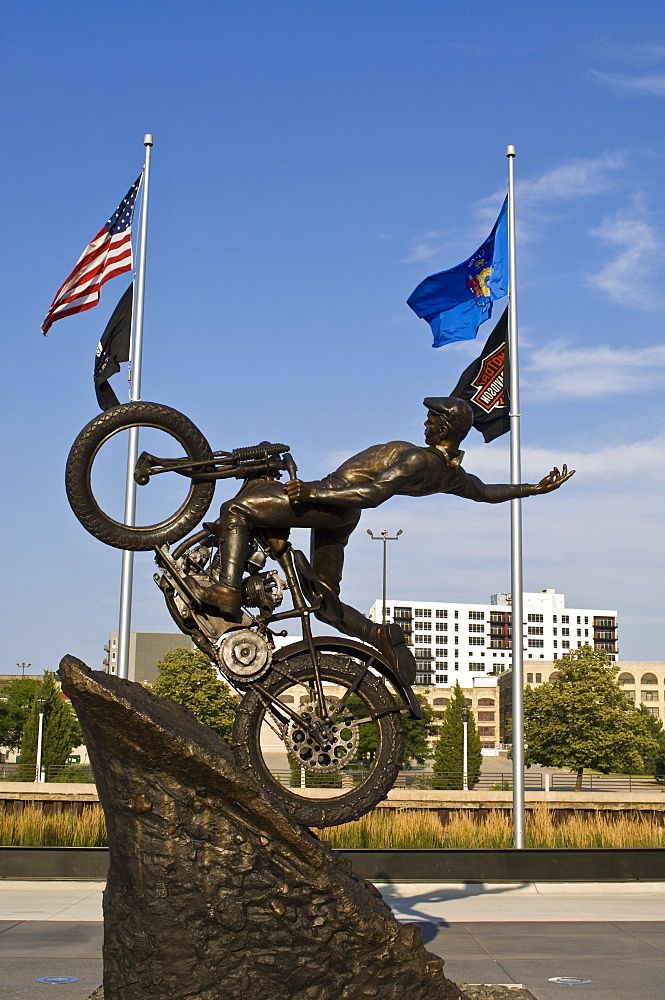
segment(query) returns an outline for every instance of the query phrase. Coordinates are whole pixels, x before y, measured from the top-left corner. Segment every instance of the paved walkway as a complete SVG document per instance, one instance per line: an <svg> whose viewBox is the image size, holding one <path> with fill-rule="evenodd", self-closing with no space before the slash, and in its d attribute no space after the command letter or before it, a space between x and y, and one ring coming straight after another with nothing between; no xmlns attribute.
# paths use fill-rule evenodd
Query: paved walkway
<svg viewBox="0 0 665 1000"><path fill-rule="evenodd" d="M665 883L598 883L592 884L514 883L469 883L399 884L378 886L400 920L418 922L428 949L445 958L447 975L455 981L524 984L538 1000L556 1000L575 992L592 1000L663 1000L665 993ZM3 1000L30 1000L51 996L54 986L35 982L39 976L77 976L79 983L57 985L57 997L86 1000L101 981L101 893L104 883L0 881L0 995ZM550 977L590 978L592 983L573 987L549 983Z"/></svg>

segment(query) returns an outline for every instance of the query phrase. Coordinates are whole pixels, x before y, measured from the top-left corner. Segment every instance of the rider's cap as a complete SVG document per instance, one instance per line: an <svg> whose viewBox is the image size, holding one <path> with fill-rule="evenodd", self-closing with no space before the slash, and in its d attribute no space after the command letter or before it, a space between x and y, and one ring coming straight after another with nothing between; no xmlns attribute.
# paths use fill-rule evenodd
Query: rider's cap
<svg viewBox="0 0 665 1000"><path fill-rule="evenodd" d="M423 402L427 409L444 416L451 426L463 437L468 433L473 424L473 411L471 405L466 401L457 397L426 397Z"/></svg>

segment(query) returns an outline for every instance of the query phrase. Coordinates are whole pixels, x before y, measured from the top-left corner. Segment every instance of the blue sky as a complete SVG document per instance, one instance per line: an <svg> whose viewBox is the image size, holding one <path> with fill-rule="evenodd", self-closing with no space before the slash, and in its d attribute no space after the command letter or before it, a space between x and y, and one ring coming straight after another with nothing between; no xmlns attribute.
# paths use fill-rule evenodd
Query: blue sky
<svg viewBox="0 0 665 1000"><path fill-rule="evenodd" d="M465 260L486 237L506 191L506 144L517 145L518 262L524 480L534 481L566 460L578 473L559 493L524 501L525 589L564 591L569 605L619 609L622 659L662 659L663 336L665 20L660 3L573 2L456 5L430 0L183 2L88 4L64 1L11 4L3 16L2 47L5 217L3 419L5 445L3 619L0 671L14 671L17 661L52 670L67 651L98 667L108 633L117 626L120 555L87 535L68 509L63 486L64 463L75 434L97 411L91 380L96 342L126 283L125 275L105 285L99 307L55 324L45 340L38 329L53 296L83 249L122 198L143 164L143 132L155 133L142 395L187 412L218 449L270 438L290 443L304 479L315 479L370 442L422 438L423 396L446 394L485 340L432 350L429 328L404 303L422 277ZM366 514L348 549L344 595L365 610L380 591L380 553L364 528L405 532L390 548L389 593L394 597L485 602L491 592L509 590L509 508L476 505L453 497L400 498ZM172 631L146 556L137 557L133 629ZM486 446L475 432L467 439L465 467L490 483L508 480L507 437ZM124 374L114 379L120 399L126 398ZM215 503L230 495L220 484Z"/></svg>

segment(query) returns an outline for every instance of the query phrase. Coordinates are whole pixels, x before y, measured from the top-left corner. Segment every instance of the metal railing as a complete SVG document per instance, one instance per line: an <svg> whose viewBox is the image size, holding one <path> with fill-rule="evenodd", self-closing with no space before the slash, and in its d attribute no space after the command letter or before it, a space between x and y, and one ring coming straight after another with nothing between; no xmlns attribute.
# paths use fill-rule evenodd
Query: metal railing
<svg viewBox="0 0 665 1000"><path fill-rule="evenodd" d="M607 775L584 772L581 791L602 792L665 791L665 781L649 775L615 774ZM272 771L273 777L285 786L294 788L301 787L338 788L353 787L368 777L368 771L350 768L344 771L328 774L297 773L287 769ZM436 773L416 768L399 772L393 787L418 790L461 790L463 786L463 772ZM529 791L575 791L577 776L575 772L531 772L527 770L525 774L525 789ZM68 764L47 767L45 776L48 783L94 783L94 776L90 764ZM469 789L487 791L512 791L512 772L507 772L483 773L476 777L469 773ZM0 781L33 782L35 778L34 765L12 764L0 764Z"/></svg>

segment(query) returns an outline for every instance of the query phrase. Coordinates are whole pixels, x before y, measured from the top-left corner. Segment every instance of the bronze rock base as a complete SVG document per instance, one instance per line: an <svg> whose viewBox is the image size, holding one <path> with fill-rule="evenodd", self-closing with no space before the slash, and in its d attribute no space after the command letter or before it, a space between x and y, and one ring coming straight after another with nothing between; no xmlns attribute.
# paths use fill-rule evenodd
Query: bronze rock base
<svg viewBox="0 0 665 1000"><path fill-rule="evenodd" d="M60 665L63 691L70 697L82 726L108 828L110 864L104 900L103 1000L430 1000L453 1000L460 996L458 988L444 976L442 960L424 948L418 926L398 923L374 886L355 876L349 864L273 803L249 772L239 767L232 748L184 707L155 696L139 684L91 670L73 656L65 656Z"/></svg>

